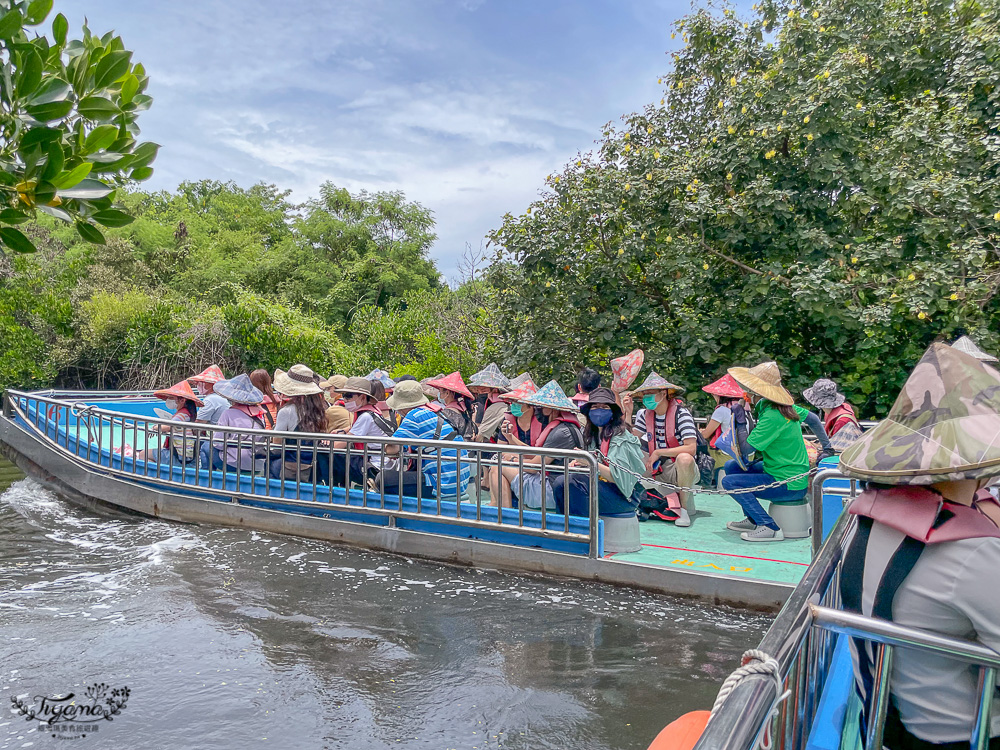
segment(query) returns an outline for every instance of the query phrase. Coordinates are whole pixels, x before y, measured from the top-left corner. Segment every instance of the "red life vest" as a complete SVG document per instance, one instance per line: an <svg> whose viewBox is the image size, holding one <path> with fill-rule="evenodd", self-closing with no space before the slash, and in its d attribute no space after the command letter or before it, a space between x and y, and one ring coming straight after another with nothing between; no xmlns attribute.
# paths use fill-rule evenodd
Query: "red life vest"
<svg viewBox="0 0 1000 750"><path fill-rule="evenodd" d="M846 402L831 410L824 418L824 426L827 433L830 438L843 427L852 422L858 425L858 421L854 411L850 404Z"/></svg>
<svg viewBox="0 0 1000 750"><path fill-rule="evenodd" d="M355 411L353 416L356 423L359 414L367 412L380 415L380 413L375 405L367 404L360 407ZM356 442L351 446L356 450L363 451L364 449L365 443L360 443Z"/></svg>
<svg viewBox="0 0 1000 750"><path fill-rule="evenodd" d="M655 443L656 434L656 415L654 410L646 409L644 416L645 429L650 453L654 450L665 448L675 448L681 446L676 437L676 418L678 407L684 403L680 398L672 398L669 403L668 409L665 415L666 446Z"/></svg>
<svg viewBox="0 0 1000 750"><path fill-rule="evenodd" d="M529 445L534 446L540 445L537 441L544 428L538 418L533 413L529 429ZM517 418L508 412L504 416L504 418L510 425L515 432L519 437L520 429L517 423Z"/></svg>

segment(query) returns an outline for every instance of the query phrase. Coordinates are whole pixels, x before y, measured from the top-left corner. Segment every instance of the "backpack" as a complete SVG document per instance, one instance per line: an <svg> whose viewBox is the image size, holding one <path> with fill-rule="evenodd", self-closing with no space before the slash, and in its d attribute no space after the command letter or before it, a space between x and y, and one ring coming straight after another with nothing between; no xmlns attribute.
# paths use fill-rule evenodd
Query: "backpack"
<svg viewBox="0 0 1000 750"><path fill-rule="evenodd" d="M742 470L746 470L751 462L749 456L744 456L740 449L740 444L745 442L752 428L751 417L740 403L734 403L731 408L733 416L728 426L722 429L722 433L716 441L716 449L724 453L731 458L735 460Z"/></svg>

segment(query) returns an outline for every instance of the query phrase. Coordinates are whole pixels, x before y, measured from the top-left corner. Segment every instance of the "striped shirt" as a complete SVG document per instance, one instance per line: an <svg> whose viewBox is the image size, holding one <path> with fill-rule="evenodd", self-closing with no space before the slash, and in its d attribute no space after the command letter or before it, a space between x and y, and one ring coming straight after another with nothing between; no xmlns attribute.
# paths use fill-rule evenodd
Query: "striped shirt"
<svg viewBox="0 0 1000 750"><path fill-rule="evenodd" d="M685 406L678 406L675 419L675 439L682 445L686 439L697 439L697 433L694 419L690 411ZM666 431L666 415L655 415L655 436L656 448L667 448ZM647 410L643 409L638 414L635 421L635 426L638 431L646 433L647 429L645 419Z"/></svg>
<svg viewBox="0 0 1000 750"><path fill-rule="evenodd" d="M455 449L440 449L441 460L441 474L438 478L437 449L427 449L431 452L424 454L434 457L422 460L422 471L428 484L437 491L440 497L454 497L465 492L471 476L471 465L467 462L468 453L463 449L460 457L467 461L462 464L459 476ZM425 407L419 407L412 410L405 416L394 434L394 437L428 440L434 440L440 419L436 413ZM453 441L463 441L462 437L442 418L439 439ZM410 447L413 453L421 452L419 448Z"/></svg>

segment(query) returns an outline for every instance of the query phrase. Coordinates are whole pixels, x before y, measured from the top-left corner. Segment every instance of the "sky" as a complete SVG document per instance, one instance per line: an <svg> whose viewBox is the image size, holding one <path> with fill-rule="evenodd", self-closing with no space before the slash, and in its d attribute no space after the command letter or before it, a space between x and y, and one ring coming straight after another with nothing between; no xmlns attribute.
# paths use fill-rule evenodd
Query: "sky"
<svg viewBox="0 0 1000 750"><path fill-rule="evenodd" d="M115 29L149 73L153 107L139 118L143 138L162 144L147 189L174 189L183 180L215 179L247 186L263 181L291 191L296 203L314 196L326 180L355 192L397 190L433 211L438 238L430 251L444 277L455 281L466 242L478 251L487 233L501 224L504 213L521 214L543 187L544 177L593 146L604 124L660 99L663 87L656 80L669 69L668 54L680 41L670 39L672 22L691 10L687 0L287 0L280 2L201 0L74 0L55 4L70 19L72 39L86 17L95 34Z"/></svg>

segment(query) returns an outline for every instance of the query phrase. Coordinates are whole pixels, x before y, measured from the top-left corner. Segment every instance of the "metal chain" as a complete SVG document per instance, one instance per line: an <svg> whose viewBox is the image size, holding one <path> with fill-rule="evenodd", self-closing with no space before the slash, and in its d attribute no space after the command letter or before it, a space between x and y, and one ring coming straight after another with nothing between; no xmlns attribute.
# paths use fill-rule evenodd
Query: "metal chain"
<svg viewBox="0 0 1000 750"><path fill-rule="evenodd" d="M809 469L808 471L788 478L763 485L752 487L728 490L719 490L700 487L683 487L651 478L637 473L609 459L598 451L593 451L599 460L630 474L646 484L653 484L659 487L668 489L674 492L687 492L691 493L726 496L741 494L756 493L764 490L781 487L797 480L808 477L819 471L819 467Z"/></svg>

